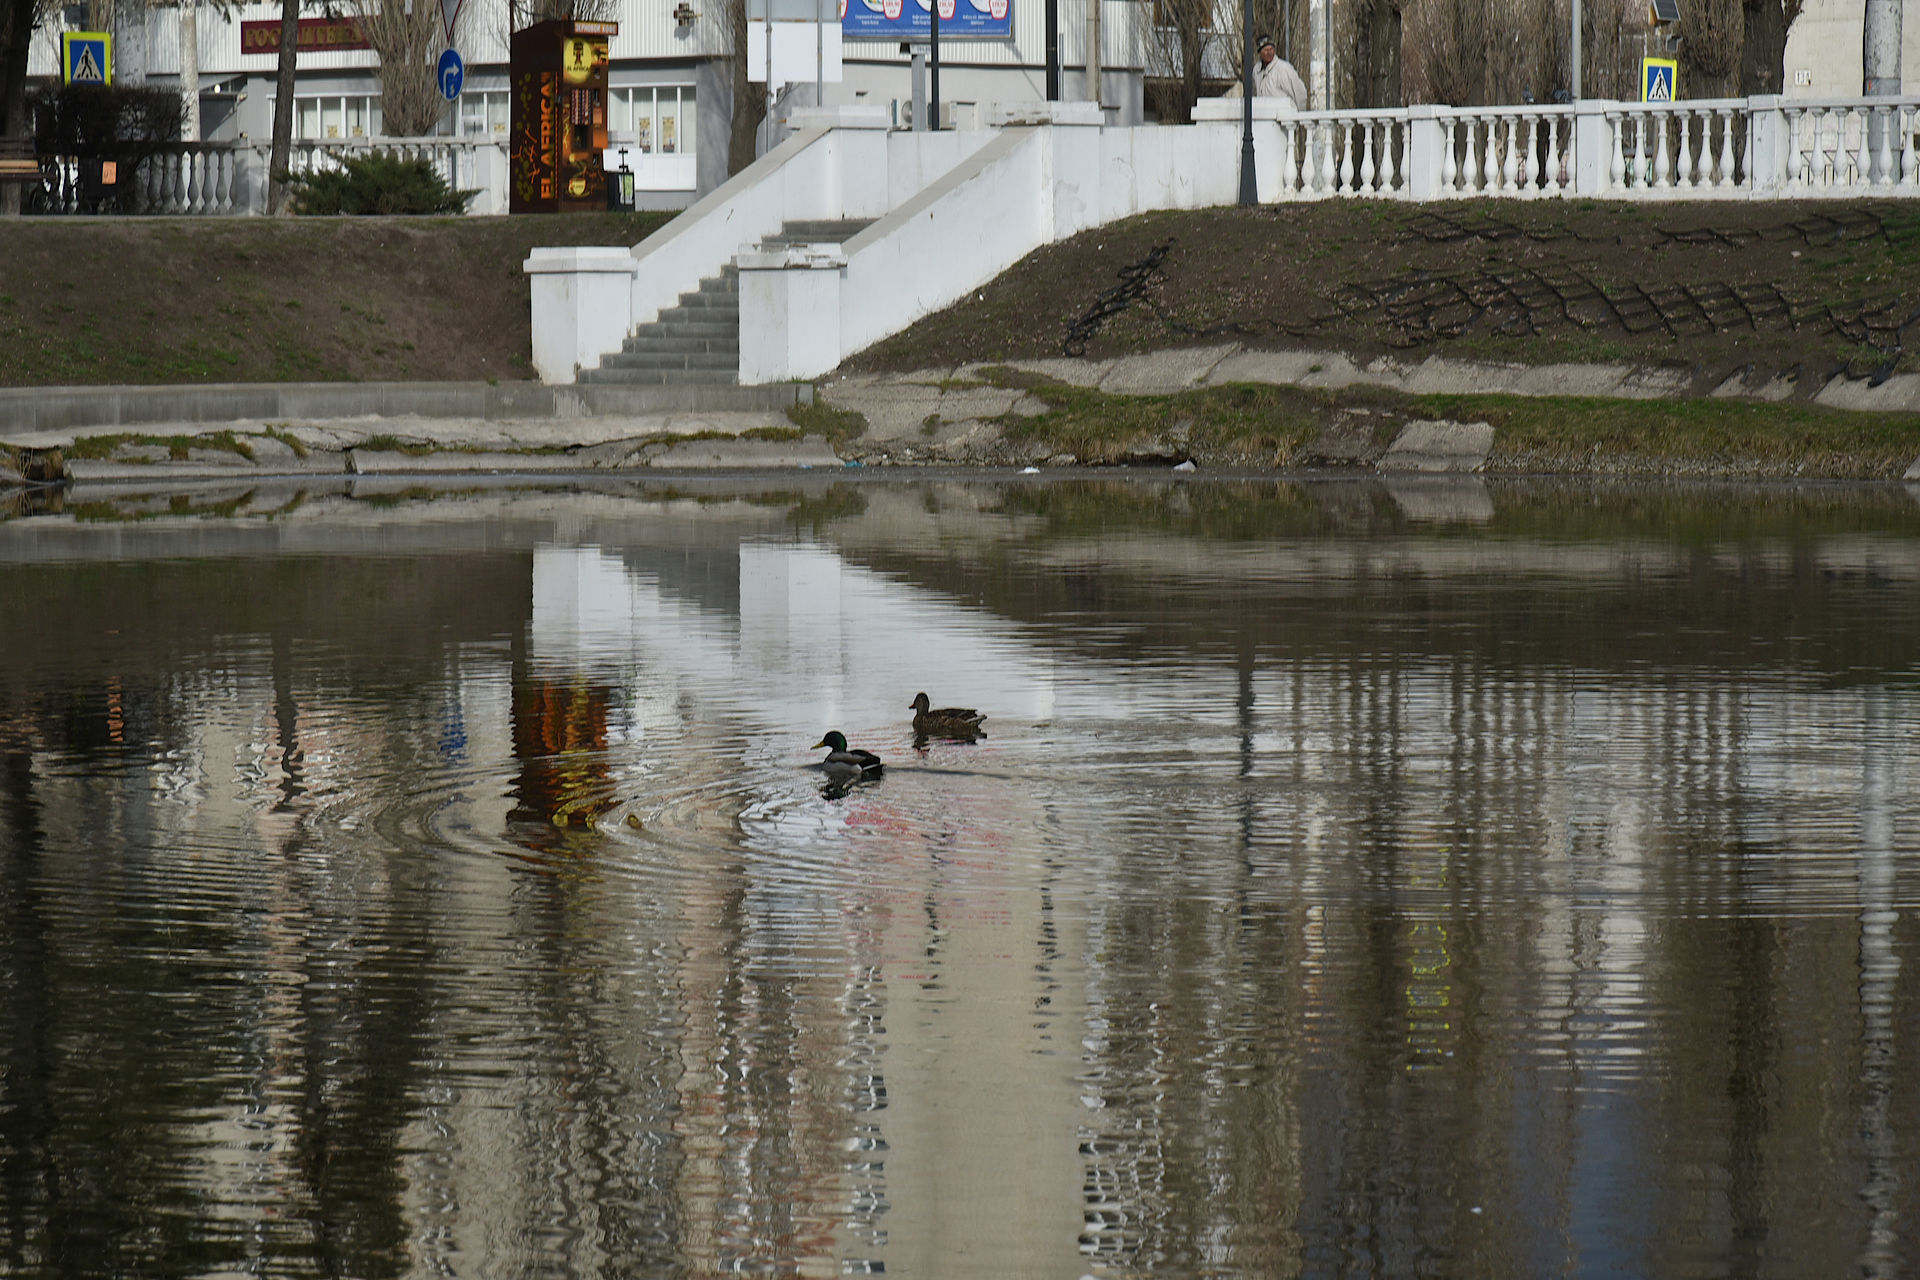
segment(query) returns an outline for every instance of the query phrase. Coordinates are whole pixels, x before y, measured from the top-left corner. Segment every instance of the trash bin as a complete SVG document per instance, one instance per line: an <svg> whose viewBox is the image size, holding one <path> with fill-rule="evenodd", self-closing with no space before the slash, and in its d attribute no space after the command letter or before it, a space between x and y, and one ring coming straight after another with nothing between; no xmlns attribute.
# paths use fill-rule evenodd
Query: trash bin
<svg viewBox="0 0 1920 1280"><path fill-rule="evenodd" d="M608 210L618 212L633 212L635 208L634 176L626 161L627 150L623 147L619 152L621 163L619 169L608 172L606 185Z"/></svg>
<svg viewBox="0 0 1920 1280"><path fill-rule="evenodd" d="M80 161L80 210L85 213L119 211L121 207L122 179L125 167L114 158L82 157Z"/></svg>

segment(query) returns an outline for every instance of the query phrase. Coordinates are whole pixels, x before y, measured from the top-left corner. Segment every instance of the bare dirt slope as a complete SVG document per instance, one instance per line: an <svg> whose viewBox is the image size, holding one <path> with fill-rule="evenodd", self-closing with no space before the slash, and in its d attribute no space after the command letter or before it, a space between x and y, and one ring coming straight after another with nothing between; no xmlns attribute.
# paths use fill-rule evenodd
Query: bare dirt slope
<svg viewBox="0 0 1920 1280"><path fill-rule="evenodd" d="M1683 366L1706 388L1735 371L1813 374L1798 381L1808 391L1842 368L1867 378L1914 366L1903 340L1920 311L1920 202L1619 204L1545 200L1453 202L1419 206L1357 200L1142 215L1034 253L974 296L849 360L849 370L909 370L1074 353L1097 357L1230 339L1257 348L1317 347L1363 357L1394 352L1542 363L1564 360ZM659 214L513 218L0 219L0 385L329 380L513 380L531 377L526 250L538 244L635 244L665 219Z"/></svg>
<svg viewBox="0 0 1920 1280"><path fill-rule="evenodd" d="M667 219L663 214L584 214L552 217L207 219L95 218L0 219L0 386L340 380L514 380L531 378L529 291L521 263L536 244L635 244Z"/></svg>
<svg viewBox="0 0 1920 1280"><path fill-rule="evenodd" d="M1794 374L1809 392L1840 368L1868 378L1913 366L1902 339L1920 313L1920 202L1611 204L1589 201L1479 201L1424 205L1331 201L1253 209L1217 209L1141 216L1036 252L978 294L853 358L851 370L898 370L1069 354L1099 358L1170 346L1238 341L1252 348L1325 348L1359 356L1440 354L1535 363L1564 360L1686 366L1706 389L1736 370Z"/></svg>

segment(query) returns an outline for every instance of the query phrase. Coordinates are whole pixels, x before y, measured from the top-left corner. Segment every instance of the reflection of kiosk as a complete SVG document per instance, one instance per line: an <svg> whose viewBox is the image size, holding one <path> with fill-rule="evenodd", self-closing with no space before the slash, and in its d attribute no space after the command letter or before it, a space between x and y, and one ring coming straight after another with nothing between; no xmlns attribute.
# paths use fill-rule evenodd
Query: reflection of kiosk
<svg viewBox="0 0 1920 1280"><path fill-rule="evenodd" d="M607 208L606 176L601 158L608 143L608 44L619 27L615 22L550 20L513 33L511 40L511 146L510 213L545 212Z"/></svg>

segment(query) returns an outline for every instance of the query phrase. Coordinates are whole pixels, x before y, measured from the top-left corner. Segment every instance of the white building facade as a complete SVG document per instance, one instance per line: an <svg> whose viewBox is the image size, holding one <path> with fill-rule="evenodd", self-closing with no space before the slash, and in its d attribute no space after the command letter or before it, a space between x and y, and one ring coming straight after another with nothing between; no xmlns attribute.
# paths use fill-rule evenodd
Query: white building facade
<svg viewBox="0 0 1920 1280"><path fill-rule="evenodd" d="M733 111L733 68L724 3L700 6L668 0L619 0L610 52L609 168L632 167L639 207L680 208L726 180ZM200 6L195 21L202 140L264 144L271 138L278 57L242 48L245 24L279 22L278 5L250 4L226 12ZM940 94L946 120L966 120L990 103L1038 101L1048 96L1046 0L1014 0L1011 39L942 42ZM384 138L376 55L366 50L302 51L298 61L294 136L309 160L318 150ZM439 134L505 148L509 128L508 39L505 10L466 6L456 21L451 44L465 63L464 85L440 119ZM911 58L896 42L846 41L840 77L823 87L826 104L866 103L885 106L903 128L911 124ZM115 31L115 83L183 84L181 8L125 8L138 22ZM1131 124L1141 120L1142 62L1127 0L1091 0L1099 4L1102 102L1112 123ZM1065 101L1086 99L1089 0L1058 0L1059 94ZM62 34L87 25L78 13L58 11L36 34L29 69L37 77L58 77ZM812 73L803 81L776 87L773 129L763 133L762 149L785 134L779 123L789 107L815 104Z"/></svg>

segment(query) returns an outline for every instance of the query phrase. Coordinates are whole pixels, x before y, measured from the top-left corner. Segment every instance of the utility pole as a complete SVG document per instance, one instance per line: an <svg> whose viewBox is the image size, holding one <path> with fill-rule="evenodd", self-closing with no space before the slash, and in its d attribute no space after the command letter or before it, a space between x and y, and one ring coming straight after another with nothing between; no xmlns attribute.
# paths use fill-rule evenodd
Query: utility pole
<svg viewBox="0 0 1920 1280"><path fill-rule="evenodd" d="M1582 0L1571 0L1571 73L1570 88L1571 98L1577 102L1582 98Z"/></svg>
<svg viewBox="0 0 1920 1280"><path fill-rule="evenodd" d="M1254 43L1253 16L1253 0L1243 0L1242 116L1243 132L1240 168L1238 202L1240 206L1249 207L1257 204L1257 187L1255 169L1255 153L1252 129L1253 69L1256 52Z"/></svg>
<svg viewBox="0 0 1920 1280"><path fill-rule="evenodd" d="M1903 0L1866 0L1863 38L1864 96L1898 96L1901 92L1901 55L1903 32Z"/></svg>
<svg viewBox="0 0 1920 1280"><path fill-rule="evenodd" d="M1898 97L1902 90L1901 63L1904 0L1866 0L1863 40L1864 97ZM1873 183L1886 182L1897 176L1899 146L1887 147L1887 130L1898 118L1897 107L1889 120L1887 112L1875 110L1868 117L1869 180ZM1881 162L1883 151L1889 152L1888 158L1896 168L1889 174Z"/></svg>

